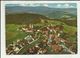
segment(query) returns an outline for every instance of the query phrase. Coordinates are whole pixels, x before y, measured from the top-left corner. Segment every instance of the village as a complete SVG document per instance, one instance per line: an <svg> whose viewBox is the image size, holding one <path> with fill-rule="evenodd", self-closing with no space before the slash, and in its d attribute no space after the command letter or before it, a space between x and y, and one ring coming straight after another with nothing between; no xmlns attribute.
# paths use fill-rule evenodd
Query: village
<svg viewBox="0 0 80 58"><path fill-rule="evenodd" d="M26 33L26 37L25 37L22 39L15 40L17 41L15 43L14 40L11 44L10 43L6 49L6 53L9 55L25 54L65 54L63 53L68 54L75 54L73 43L72 45L69 41L70 40L68 40L65 38L63 38L64 33L63 28L64 30L64 26L60 25L56 25L54 26L50 25L44 26L40 28L34 28L34 25L33 24L29 24L27 27L27 25L23 25L17 28L17 31L24 32Z"/></svg>

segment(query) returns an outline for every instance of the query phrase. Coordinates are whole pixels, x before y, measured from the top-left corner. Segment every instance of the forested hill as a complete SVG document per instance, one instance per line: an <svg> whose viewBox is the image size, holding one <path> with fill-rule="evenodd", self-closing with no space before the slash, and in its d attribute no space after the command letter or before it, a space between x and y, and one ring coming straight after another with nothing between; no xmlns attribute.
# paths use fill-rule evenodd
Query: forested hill
<svg viewBox="0 0 80 58"><path fill-rule="evenodd" d="M41 20L47 21L48 20L60 21L66 23L68 25L73 26L77 26L77 20L73 19L69 20L64 18L55 19L51 19L42 15L38 14L28 13L20 13L16 14L17 13L13 14L7 14L6 17L6 23L9 24L23 24L36 23L41 23L42 21ZM76 17L76 19L77 19L77 18Z"/></svg>
<svg viewBox="0 0 80 58"><path fill-rule="evenodd" d="M6 23L9 24L22 24L35 23L40 23L41 21L41 19L48 20L46 19L50 19L49 18L42 15L29 13L23 13L19 14L7 14L6 17Z"/></svg>

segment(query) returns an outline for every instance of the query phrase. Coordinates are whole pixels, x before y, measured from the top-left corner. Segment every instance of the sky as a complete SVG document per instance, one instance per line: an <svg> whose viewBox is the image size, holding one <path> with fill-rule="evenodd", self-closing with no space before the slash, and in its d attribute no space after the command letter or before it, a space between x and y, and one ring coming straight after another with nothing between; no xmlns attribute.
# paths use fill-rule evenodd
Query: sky
<svg viewBox="0 0 80 58"><path fill-rule="evenodd" d="M77 8L77 7L76 3L7 3L6 6L21 6L25 7L30 6L30 7L43 6L53 8Z"/></svg>

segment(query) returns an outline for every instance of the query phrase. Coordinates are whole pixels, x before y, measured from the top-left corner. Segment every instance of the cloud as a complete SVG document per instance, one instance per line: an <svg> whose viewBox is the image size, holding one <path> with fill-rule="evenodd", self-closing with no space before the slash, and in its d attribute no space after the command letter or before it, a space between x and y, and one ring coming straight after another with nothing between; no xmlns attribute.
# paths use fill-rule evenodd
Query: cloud
<svg viewBox="0 0 80 58"><path fill-rule="evenodd" d="M40 5L34 4L30 3L32 4L25 4L21 3L23 4L19 4L19 6L24 6L22 7L31 6L38 6Z"/></svg>
<svg viewBox="0 0 80 58"><path fill-rule="evenodd" d="M71 6L68 4L57 4L56 7L59 8L69 8Z"/></svg>
<svg viewBox="0 0 80 58"><path fill-rule="evenodd" d="M76 7L72 5L69 7L74 8Z"/></svg>
<svg viewBox="0 0 80 58"><path fill-rule="evenodd" d="M65 3L67 4L56 4L56 8L75 8L75 6L71 4Z"/></svg>
<svg viewBox="0 0 80 58"><path fill-rule="evenodd" d="M28 4L22 4L24 3L20 4L18 5L20 6L26 6Z"/></svg>
<svg viewBox="0 0 80 58"><path fill-rule="evenodd" d="M64 4L64 8L69 8L71 6L68 4Z"/></svg>
<svg viewBox="0 0 80 58"><path fill-rule="evenodd" d="M74 8L76 7L70 4L64 4L64 8Z"/></svg>
<svg viewBox="0 0 80 58"><path fill-rule="evenodd" d="M48 7L48 4L44 4L42 5Z"/></svg>
<svg viewBox="0 0 80 58"><path fill-rule="evenodd" d="M57 4L57 7L61 7L62 5L61 4Z"/></svg>
<svg viewBox="0 0 80 58"><path fill-rule="evenodd" d="M67 4L64 4L65 7L69 7L71 5Z"/></svg>
<svg viewBox="0 0 80 58"><path fill-rule="evenodd" d="M34 7L37 6L43 6L48 7L48 4L44 4L38 3L30 3L28 4L19 4L19 6L25 6L23 7L30 6Z"/></svg>

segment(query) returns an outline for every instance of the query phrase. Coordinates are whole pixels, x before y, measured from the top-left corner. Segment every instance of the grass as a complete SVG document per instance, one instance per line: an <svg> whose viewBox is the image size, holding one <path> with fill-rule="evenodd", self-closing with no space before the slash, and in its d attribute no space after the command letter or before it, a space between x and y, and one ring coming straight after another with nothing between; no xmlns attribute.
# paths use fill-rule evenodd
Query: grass
<svg viewBox="0 0 80 58"><path fill-rule="evenodd" d="M23 32L17 31L17 28L15 28L19 26L18 25L12 24L7 24L6 27L6 46L8 46L8 44L12 43L12 42L17 40L18 39L22 39L27 35Z"/></svg>

